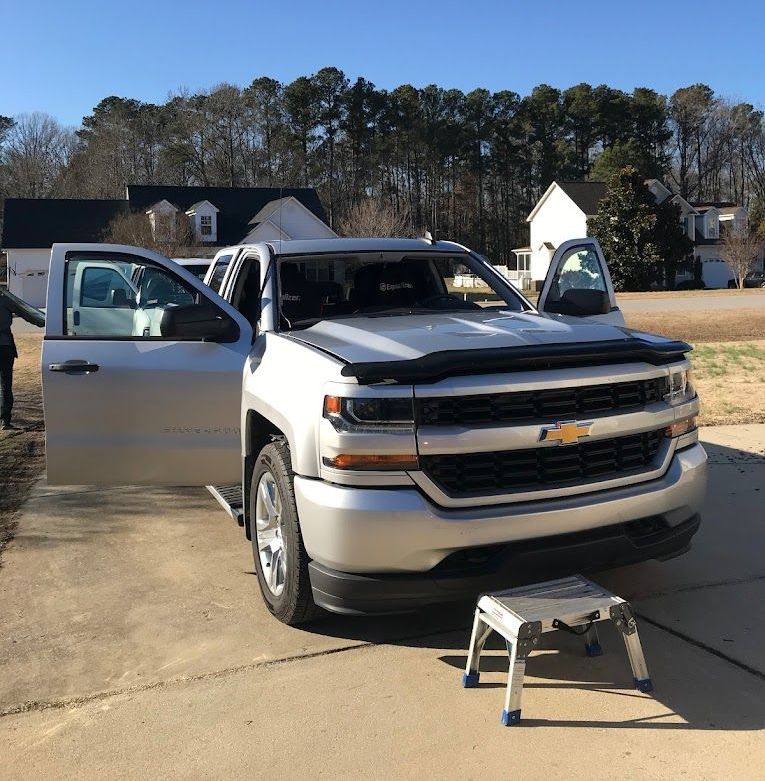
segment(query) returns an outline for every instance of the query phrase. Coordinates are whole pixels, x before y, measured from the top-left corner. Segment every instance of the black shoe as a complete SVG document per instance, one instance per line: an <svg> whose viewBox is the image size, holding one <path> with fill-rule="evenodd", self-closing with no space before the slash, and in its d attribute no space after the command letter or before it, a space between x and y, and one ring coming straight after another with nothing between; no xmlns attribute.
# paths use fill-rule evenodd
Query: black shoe
<svg viewBox="0 0 765 781"><path fill-rule="evenodd" d="M16 427L9 421L2 421L0 424L0 430L15 430Z"/></svg>

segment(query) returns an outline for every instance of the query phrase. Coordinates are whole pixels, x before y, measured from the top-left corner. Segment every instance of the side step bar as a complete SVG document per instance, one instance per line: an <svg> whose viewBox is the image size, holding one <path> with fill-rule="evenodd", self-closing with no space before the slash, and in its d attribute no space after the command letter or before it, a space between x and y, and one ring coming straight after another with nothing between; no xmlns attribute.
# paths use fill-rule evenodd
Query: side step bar
<svg viewBox="0 0 765 781"><path fill-rule="evenodd" d="M244 510L243 505L242 490L240 485L232 486L207 486L207 489L218 502L221 506L237 523L240 527L244 527Z"/></svg>

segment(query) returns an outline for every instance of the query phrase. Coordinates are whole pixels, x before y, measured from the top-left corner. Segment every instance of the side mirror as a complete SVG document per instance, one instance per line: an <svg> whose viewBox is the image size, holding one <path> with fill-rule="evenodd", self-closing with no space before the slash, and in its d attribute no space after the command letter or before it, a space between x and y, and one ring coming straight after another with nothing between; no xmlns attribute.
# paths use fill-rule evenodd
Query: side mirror
<svg viewBox="0 0 765 781"><path fill-rule="evenodd" d="M172 338L200 339L204 341L225 342L235 341L239 335L239 329L236 323L213 304L205 303L174 306L168 306L164 309L160 323L160 332L162 336Z"/></svg>
<svg viewBox="0 0 765 781"><path fill-rule="evenodd" d="M595 289L573 288L565 291L561 297L557 310L561 314L576 316L590 316L610 313L610 300L607 292Z"/></svg>

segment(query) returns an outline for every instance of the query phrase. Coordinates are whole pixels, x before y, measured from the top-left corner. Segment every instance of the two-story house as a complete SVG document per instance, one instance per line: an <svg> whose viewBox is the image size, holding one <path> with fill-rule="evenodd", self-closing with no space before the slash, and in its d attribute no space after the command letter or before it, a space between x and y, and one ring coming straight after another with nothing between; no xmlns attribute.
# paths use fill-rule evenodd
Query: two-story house
<svg viewBox="0 0 765 781"><path fill-rule="evenodd" d="M179 224L186 220L192 239L191 254L212 256L218 247L241 243L251 243L276 239L329 238L337 236L326 223L326 215L314 188L248 188L127 185L125 199L115 200L71 199L6 199L1 246L7 257L9 290L35 307L45 307L50 249L54 243L95 242L104 241L111 224L120 214L145 214L155 238L172 239Z"/></svg>
<svg viewBox="0 0 765 781"><path fill-rule="evenodd" d="M521 288L532 289L540 286L545 277L555 250L564 241L589 235L588 220L597 213L599 203L606 194L606 183L591 181L554 181L541 197L528 216L530 241L528 246L515 249L516 267L508 272L512 281ZM733 230L744 230L747 223L746 208L730 203L692 203L672 192L658 180L652 179L645 182L659 204L670 198L680 208L680 218L687 234L694 244L694 257L702 263L702 279L708 288L724 288L733 275L729 267L722 259L720 251L721 227Z"/></svg>

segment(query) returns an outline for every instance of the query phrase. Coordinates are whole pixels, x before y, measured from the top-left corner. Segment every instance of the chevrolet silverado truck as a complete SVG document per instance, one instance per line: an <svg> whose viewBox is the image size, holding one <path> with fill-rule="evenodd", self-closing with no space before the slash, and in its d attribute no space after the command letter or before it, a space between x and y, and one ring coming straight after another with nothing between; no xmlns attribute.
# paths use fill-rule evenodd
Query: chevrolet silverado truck
<svg viewBox="0 0 765 781"><path fill-rule="evenodd" d="M626 329L600 247L594 239L569 240L556 251L536 308L483 257L456 243L423 239L334 239L264 243L220 250L210 267L206 284L178 264L145 249L107 244L55 245L52 250L42 362L48 483L207 486L245 529L265 604L278 619L289 624L306 622L325 610L350 614L400 612L555 575L675 556L687 550L699 523L706 482L706 455L698 440L695 419L700 406L691 381L688 344ZM455 277L475 282L470 295L453 286Z"/></svg>

